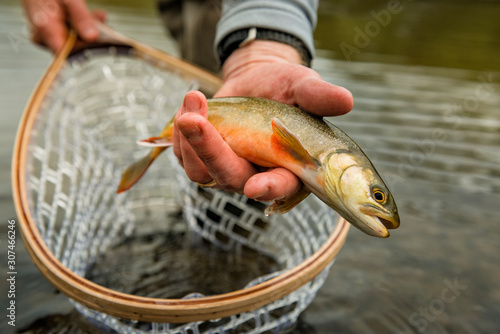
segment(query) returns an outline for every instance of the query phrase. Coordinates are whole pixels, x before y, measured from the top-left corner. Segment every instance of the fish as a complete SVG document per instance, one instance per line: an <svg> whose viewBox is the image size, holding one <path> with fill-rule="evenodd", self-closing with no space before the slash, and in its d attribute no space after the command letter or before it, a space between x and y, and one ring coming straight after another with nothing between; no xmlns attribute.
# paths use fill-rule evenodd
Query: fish
<svg viewBox="0 0 500 334"><path fill-rule="evenodd" d="M383 238L390 236L388 229L399 228L400 219L395 201L391 193L371 162L358 145L341 130L323 118L315 116L297 107L262 98L248 97L221 97L208 100L208 119L237 155L257 165L264 167L283 167L295 174L302 182L302 187L296 194L275 201L264 210L267 215L286 213L312 193L333 209L352 225L369 235ZM173 117L159 136L142 140L139 144L153 147L146 156L128 167L123 173L117 192L120 193L129 189L138 181L157 157L172 144L174 123Z"/></svg>

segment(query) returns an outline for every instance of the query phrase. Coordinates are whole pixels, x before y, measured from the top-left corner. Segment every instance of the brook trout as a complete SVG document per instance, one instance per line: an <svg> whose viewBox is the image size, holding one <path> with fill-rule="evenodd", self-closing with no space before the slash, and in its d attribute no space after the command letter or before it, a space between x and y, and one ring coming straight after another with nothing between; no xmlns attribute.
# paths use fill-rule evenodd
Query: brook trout
<svg viewBox="0 0 500 334"><path fill-rule="evenodd" d="M208 120L213 125L236 154L259 166L268 167L283 167L291 171L303 182L303 186L299 192L282 201L277 200L266 209L266 214L278 214L288 212L312 192L358 229L372 236L389 237L388 229L395 229L401 224L396 204L390 192L371 162L355 142L339 129L326 120L312 115L296 107L261 98L237 97L208 99ZM150 153L127 168L124 172L117 192L123 192L134 185L163 150L172 145L172 138L174 119L172 119L159 136L144 140L150 146L154 146Z"/></svg>

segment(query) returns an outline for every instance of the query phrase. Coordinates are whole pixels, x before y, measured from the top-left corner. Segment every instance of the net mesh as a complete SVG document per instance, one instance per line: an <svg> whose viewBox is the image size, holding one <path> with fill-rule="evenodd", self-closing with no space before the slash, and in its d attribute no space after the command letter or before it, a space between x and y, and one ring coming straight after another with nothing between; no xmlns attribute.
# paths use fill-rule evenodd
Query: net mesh
<svg viewBox="0 0 500 334"><path fill-rule="evenodd" d="M312 195L287 215L267 217L263 214L264 204L249 200L240 195L200 188L188 180L171 152L162 155L138 184L124 194L116 195L115 191L123 168L147 153L136 145L136 141L159 133L181 104L186 92L197 87L195 83L183 81L177 74L162 70L161 66L136 59L129 48L113 47L89 50L72 57L63 69L44 100L30 138L27 185L30 209L46 246L68 269L99 284L123 292L157 298L192 298L228 292L258 284L298 265L314 253L326 240L337 224L338 216ZM217 320L182 324L161 324L120 319L87 308L75 302L75 307L96 326L109 332L132 333L278 333L292 328L299 315L310 303L326 278L328 268L313 280L287 296L256 310Z"/></svg>

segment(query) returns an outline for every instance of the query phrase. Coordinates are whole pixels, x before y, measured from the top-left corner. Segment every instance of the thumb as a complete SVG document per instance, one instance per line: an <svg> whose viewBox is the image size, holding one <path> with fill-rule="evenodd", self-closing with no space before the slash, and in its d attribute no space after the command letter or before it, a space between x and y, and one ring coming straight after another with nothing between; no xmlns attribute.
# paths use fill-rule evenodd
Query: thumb
<svg viewBox="0 0 500 334"><path fill-rule="evenodd" d="M102 23L105 23L107 20L107 13L103 10L102 10L97 9L92 11L92 16L98 21Z"/></svg>
<svg viewBox="0 0 500 334"><path fill-rule="evenodd" d="M301 107L308 111L312 112L318 116L336 116L345 114L353 109L353 97L350 91L340 86L337 86L327 82L319 78L310 78L295 81L296 83L293 89L293 94L295 98L295 102Z"/></svg>

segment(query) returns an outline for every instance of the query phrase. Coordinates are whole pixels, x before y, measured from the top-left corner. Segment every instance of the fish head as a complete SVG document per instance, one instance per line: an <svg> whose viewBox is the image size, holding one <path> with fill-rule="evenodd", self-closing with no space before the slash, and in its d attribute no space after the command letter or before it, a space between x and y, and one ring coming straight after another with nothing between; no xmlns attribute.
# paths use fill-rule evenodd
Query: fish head
<svg viewBox="0 0 500 334"><path fill-rule="evenodd" d="M370 235L380 237L388 237L389 233L387 229L394 229L400 226L400 220L396 204L391 193L367 158L359 159L351 155L344 154L330 158L327 165L325 185L326 196L334 200L335 204L334 208L337 209L342 216L353 225L362 231Z"/></svg>

